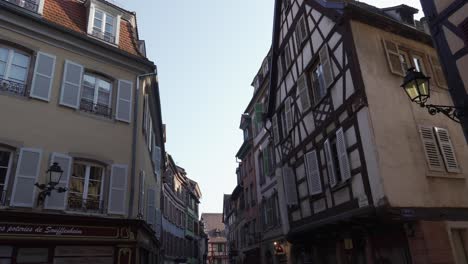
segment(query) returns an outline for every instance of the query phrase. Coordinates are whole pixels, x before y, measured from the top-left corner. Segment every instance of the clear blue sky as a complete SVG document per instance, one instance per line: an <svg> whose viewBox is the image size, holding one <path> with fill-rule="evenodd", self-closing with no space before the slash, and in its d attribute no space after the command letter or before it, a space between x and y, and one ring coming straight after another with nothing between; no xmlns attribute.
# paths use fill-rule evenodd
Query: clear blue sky
<svg viewBox="0 0 468 264"><path fill-rule="evenodd" d="M167 138L166 149L173 157L178 165L185 168L189 177L198 182L203 194L200 212L222 212L222 197L224 193L231 193L236 183L235 170L237 166L234 157L242 142L242 134L239 128L240 117L252 95L253 89L250 85L270 46L273 16L273 8L274 0L169 0L117 0L116 3L137 14L140 38L146 40L148 57L158 65L163 117L163 122L167 124ZM394 1L384 0L364 1L382 7L405 3L421 10L419 0Z"/></svg>

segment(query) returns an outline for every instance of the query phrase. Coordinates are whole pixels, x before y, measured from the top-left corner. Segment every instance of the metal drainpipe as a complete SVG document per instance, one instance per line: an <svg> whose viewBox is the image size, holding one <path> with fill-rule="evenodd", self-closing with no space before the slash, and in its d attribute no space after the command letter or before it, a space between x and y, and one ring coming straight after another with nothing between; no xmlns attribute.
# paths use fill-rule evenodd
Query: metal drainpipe
<svg viewBox="0 0 468 264"><path fill-rule="evenodd" d="M137 142L138 124L138 110L139 100L138 102L140 87L140 78L154 75L155 77L157 74L156 70L155 72L138 75L136 78L136 93L134 103L133 120L133 128L132 151L132 159L131 163L132 168L131 172L130 191L130 200L129 202L128 215L130 219L132 216L135 189L134 189L136 178L136 153L137 149L136 146Z"/></svg>

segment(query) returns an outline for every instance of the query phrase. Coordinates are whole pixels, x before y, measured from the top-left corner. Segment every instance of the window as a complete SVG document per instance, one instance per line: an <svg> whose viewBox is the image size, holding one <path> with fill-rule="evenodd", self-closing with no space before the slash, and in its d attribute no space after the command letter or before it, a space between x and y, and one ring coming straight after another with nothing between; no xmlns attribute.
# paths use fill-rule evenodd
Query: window
<svg viewBox="0 0 468 264"><path fill-rule="evenodd" d="M257 160L259 172L260 183L262 186L265 182L265 178L264 167L263 162L264 164L263 153L264 152L259 152Z"/></svg>
<svg viewBox="0 0 468 264"><path fill-rule="evenodd" d="M98 211L102 209L102 201L104 173L104 168L95 164L77 162L73 164L73 173L70 180L69 199L68 208L74 210L85 210Z"/></svg>
<svg viewBox="0 0 468 264"><path fill-rule="evenodd" d="M12 3L25 9L33 12L37 13L39 9L39 0L5 0L8 2Z"/></svg>
<svg viewBox="0 0 468 264"><path fill-rule="evenodd" d="M112 96L111 98L112 87L112 83L107 79L100 76L88 73L85 73L83 77L82 94L81 93L80 109L84 111L95 113L97 115L105 116L110 118L112 113L111 108Z"/></svg>
<svg viewBox="0 0 468 264"><path fill-rule="evenodd" d="M250 184L250 191L251 205L254 206L255 204L255 198L253 188L253 184Z"/></svg>
<svg viewBox="0 0 468 264"><path fill-rule="evenodd" d="M283 63L282 67L283 67L285 73L288 71L289 67L290 66L292 61L291 60L291 53L289 43L287 43L284 48L283 52L281 54L281 62Z"/></svg>
<svg viewBox="0 0 468 264"><path fill-rule="evenodd" d="M3 46L0 46L0 90L6 91L17 94L25 95L26 87L26 83L28 75L28 71L30 66L30 56L27 54L17 50Z"/></svg>
<svg viewBox="0 0 468 264"><path fill-rule="evenodd" d="M319 103L322 98L326 95L326 88L324 76L323 67L321 63L319 61L313 69L310 74L311 84L312 82L313 95L313 99L314 105Z"/></svg>
<svg viewBox="0 0 468 264"><path fill-rule="evenodd" d="M460 171L454 148L447 129L436 127L420 126L419 131L427 162L429 170L433 171L459 173Z"/></svg>
<svg viewBox="0 0 468 264"><path fill-rule="evenodd" d="M116 41L116 17L97 9L95 9L94 16L93 26L92 31L92 35L110 43L115 43Z"/></svg>
<svg viewBox="0 0 468 264"><path fill-rule="evenodd" d="M225 250L225 245L221 243L218 243L217 246L217 251L220 252L224 252Z"/></svg>
<svg viewBox="0 0 468 264"><path fill-rule="evenodd" d="M296 38L297 43L298 51L300 51L302 47L302 43L306 40L308 31L307 30L305 16L302 16L299 20L295 30Z"/></svg>
<svg viewBox="0 0 468 264"><path fill-rule="evenodd" d="M11 162L12 153L8 151L0 150L0 205L4 205L6 196L6 190L8 182L7 181L12 161Z"/></svg>

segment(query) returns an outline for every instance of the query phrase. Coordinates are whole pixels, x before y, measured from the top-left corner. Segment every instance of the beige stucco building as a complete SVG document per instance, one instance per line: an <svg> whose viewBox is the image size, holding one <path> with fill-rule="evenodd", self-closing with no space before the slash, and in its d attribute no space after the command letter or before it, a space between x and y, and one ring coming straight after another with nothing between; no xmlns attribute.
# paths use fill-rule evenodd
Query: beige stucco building
<svg viewBox="0 0 468 264"><path fill-rule="evenodd" d="M77 263L84 258L93 263L153 263L158 258L160 215L161 168L164 146L156 66L146 57L144 42L138 39L135 14L102 0L79 1L35 0L29 1L0 1L0 119L4 125L0 130L0 244L2 261L26 259L30 258L57 263ZM53 190L42 200L41 190L33 184L48 184L49 180L45 172L54 161L64 170L58 186L67 188L67 192L59 193Z"/></svg>

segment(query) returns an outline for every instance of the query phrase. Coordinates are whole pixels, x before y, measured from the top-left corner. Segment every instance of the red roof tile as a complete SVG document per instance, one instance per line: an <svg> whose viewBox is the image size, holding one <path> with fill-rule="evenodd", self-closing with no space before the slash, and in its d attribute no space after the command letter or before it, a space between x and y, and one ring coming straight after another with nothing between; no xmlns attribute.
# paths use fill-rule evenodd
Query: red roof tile
<svg viewBox="0 0 468 264"><path fill-rule="evenodd" d="M44 5L43 16L46 20L54 23L82 34L86 34L87 30L87 9L83 2L79 0L46 0ZM120 49L134 55L141 56L137 47L137 40L133 31L131 23L122 19L120 27L119 46Z"/></svg>

